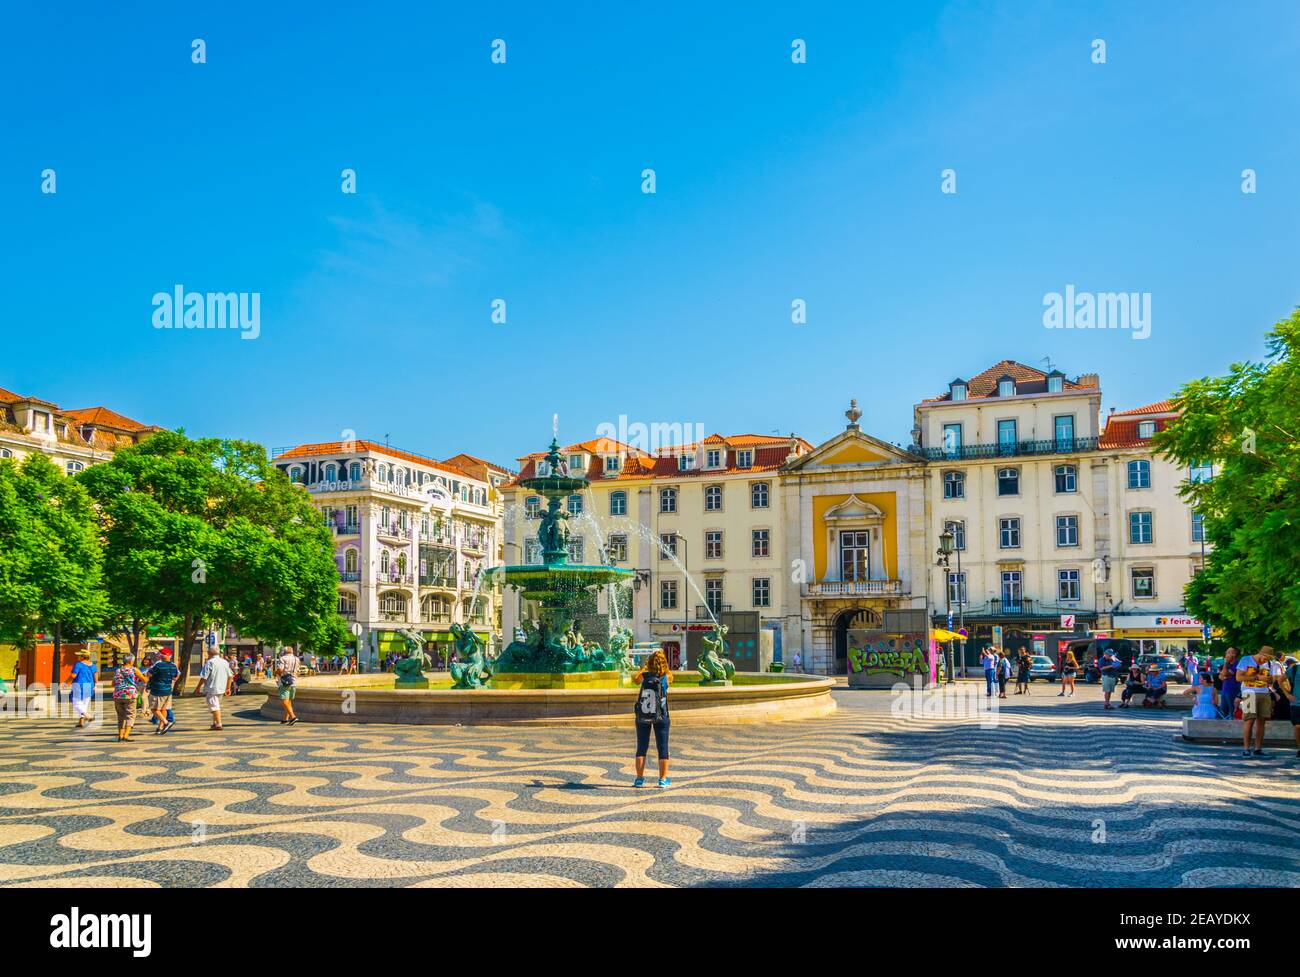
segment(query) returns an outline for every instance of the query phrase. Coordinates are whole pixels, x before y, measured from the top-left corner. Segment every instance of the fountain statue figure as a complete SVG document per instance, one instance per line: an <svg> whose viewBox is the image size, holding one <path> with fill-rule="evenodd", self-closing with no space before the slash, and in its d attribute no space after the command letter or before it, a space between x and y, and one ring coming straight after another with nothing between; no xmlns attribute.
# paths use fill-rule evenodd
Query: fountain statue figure
<svg viewBox="0 0 1300 977"><path fill-rule="evenodd" d="M452 664L450 668L454 688L463 689L472 689L485 687L492 674L492 670L488 662L482 641L468 625L452 624L450 628L454 638L453 642L458 661Z"/></svg>
<svg viewBox="0 0 1300 977"><path fill-rule="evenodd" d="M411 629L404 629L399 632L402 637L404 645L404 656L394 662L394 670L396 677L395 688L428 688L428 682L423 673L424 668L431 667L431 662L423 650L423 636Z"/></svg>
<svg viewBox="0 0 1300 977"><path fill-rule="evenodd" d="M623 655L583 636L578 626L578 617L591 605L590 593L608 585L632 583L634 571L617 566L570 564L569 499L582 495L588 486L587 477L569 470L554 438L546 455L537 463L536 473L520 479L518 485L544 499L537 512L537 533L541 562L492 568L486 571L485 583L499 583L517 590L538 608L536 619L526 622L523 635L510 643L492 665L496 676L523 673L561 675L570 673L616 671Z"/></svg>
<svg viewBox="0 0 1300 977"><path fill-rule="evenodd" d="M697 665L701 678L701 685L727 684L735 671L734 663L725 657L727 626L718 624L703 640L705 649L698 661Z"/></svg>

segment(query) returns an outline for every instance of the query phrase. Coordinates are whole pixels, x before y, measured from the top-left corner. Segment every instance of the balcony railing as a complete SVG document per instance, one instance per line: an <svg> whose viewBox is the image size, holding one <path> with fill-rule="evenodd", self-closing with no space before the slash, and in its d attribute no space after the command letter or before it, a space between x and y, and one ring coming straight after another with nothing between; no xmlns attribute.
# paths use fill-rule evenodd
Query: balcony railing
<svg viewBox="0 0 1300 977"><path fill-rule="evenodd" d="M456 586L456 578L444 576L421 575L419 579L420 586L448 588L454 589Z"/></svg>
<svg viewBox="0 0 1300 977"><path fill-rule="evenodd" d="M378 534L387 538L392 538L409 541L412 535L410 528L404 528L396 524L385 525L381 524L378 528Z"/></svg>
<svg viewBox="0 0 1300 977"><path fill-rule="evenodd" d="M904 593L902 581L893 579L868 579L870 580L827 581L803 584L803 595L810 597L871 596L897 596Z"/></svg>
<svg viewBox="0 0 1300 977"><path fill-rule="evenodd" d="M981 604L965 604L964 617L968 620L974 618L1018 617L1051 619L1063 614L1070 614L1084 620L1091 620L1095 618L1095 610L1083 608L1077 604L1058 604L1032 598L1010 599L998 599L989 600ZM954 603L951 608L955 616L959 611L958 605ZM943 611L942 605L936 613Z"/></svg>
<svg viewBox="0 0 1300 977"><path fill-rule="evenodd" d="M342 582L360 582L360 571L341 571L339 575Z"/></svg>
<svg viewBox="0 0 1300 977"><path fill-rule="evenodd" d="M408 585L412 584L414 578L412 573L391 570L389 571L379 571L376 575L377 582L383 584L401 584Z"/></svg>
<svg viewBox="0 0 1300 977"><path fill-rule="evenodd" d="M732 611L732 604L722 603L720 604L711 604L712 614L710 614L710 606L702 605L696 605L695 610L695 620L700 621L708 621L723 613L727 613Z"/></svg>
<svg viewBox="0 0 1300 977"><path fill-rule="evenodd" d="M359 524L352 523L350 524L334 524L333 529L337 535L357 535L360 531Z"/></svg>
<svg viewBox="0 0 1300 977"><path fill-rule="evenodd" d="M947 447L930 447L922 449L922 455L929 460L964 460L1043 455L1071 454L1095 450L1099 441L1096 437L1083 438L1069 438L976 444Z"/></svg>

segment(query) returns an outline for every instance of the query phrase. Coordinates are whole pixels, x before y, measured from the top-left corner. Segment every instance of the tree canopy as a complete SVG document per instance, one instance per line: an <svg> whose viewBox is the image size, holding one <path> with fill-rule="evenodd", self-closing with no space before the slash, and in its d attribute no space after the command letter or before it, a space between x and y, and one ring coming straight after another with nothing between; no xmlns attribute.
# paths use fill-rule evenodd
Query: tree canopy
<svg viewBox="0 0 1300 977"><path fill-rule="evenodd" d="M69 636L90 633L100 624L108 609L102 581L102 556L98 532L98 521L86 489L68 477L46 456L35 452L19 464L11 459L0 460L0 637L19 644L29 645L37 632L57 629Z"/></svg>
<svg viewBox="0 0 1300 977"><path fill-rule="evenodd" d="M182 673L186 671L191 644L210 621L219 621L270 642L300 644L326 651L338 650L348 633L337 611L338 576L329 531L305 492L271 464L264 449L255 443L222 439L189 439L181 432L159 432L139 444L120 449L109 462L91 467L78 476L103 512L107 584L112 604L137 618L178 621Z"/></svg>
<svg viewBox="0 0 1300 977"><path fill-rule="evenodd" d="M1211 547L1204 569L1191 580L1186 593L1187 607L1214 627L1224 629L1226 641L1249 651L1267 643L1283 651L1300 648L1300 308L1270 331L1266 361L1233 364L1226 375L1196 380L1182 387L1173 401L1181 416L1155 438L1154 446L1183 465L1214 463L1214 478L1185 485L1183 497L1205 518L1206 538Z"/></svg>

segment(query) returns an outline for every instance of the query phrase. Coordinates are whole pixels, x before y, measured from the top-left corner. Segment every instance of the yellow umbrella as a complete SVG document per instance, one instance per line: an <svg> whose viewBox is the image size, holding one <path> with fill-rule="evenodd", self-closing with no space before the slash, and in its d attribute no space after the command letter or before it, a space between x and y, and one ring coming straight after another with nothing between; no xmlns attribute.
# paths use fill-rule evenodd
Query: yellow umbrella
<svg viewBox="0 0 1300 977"><path fill-rule="evenodd" d="M934 628L931 633L933 639L939 641L966 640L967 635L957 632L955 632L944 629Z"/></svg>

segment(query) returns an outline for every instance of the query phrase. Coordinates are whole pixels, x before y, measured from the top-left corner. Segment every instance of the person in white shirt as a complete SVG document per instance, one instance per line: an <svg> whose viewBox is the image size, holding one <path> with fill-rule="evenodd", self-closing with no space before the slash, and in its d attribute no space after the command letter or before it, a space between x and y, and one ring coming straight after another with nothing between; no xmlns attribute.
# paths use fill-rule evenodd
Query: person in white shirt
<svg viewBox="0 0 1300 977"><path fill-rule="evenodd" d="M200 681L195 685L194 695L202 694L206 696L207 704L212 714L212 723L209 730L219 731L223 729L221 713L221 698L229 693L234 680L234 673L229 663L219 653L218 648L210 647L205 650L205 660L200 673Z"/></svg>
<svg viewBox="0 0 1300 977"><path fill-rule="evenodd" d="M1262 743L1267 721L1272 717L1273 703L1270 688L1274 681L1280 680L1285 683L1284 670L1280 663L1276 661L1273 648L1269 646L1264 646L1253 655L1247 655L1238 662L1236 674L1241 686L1241 709L1243 720L1243 756L1252 756L1251 745L1252 731L1254 736L1253 756L1263 756Z"/></svg>

